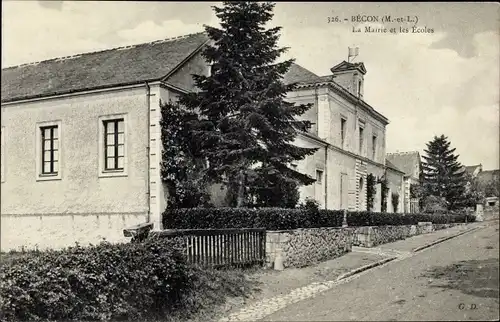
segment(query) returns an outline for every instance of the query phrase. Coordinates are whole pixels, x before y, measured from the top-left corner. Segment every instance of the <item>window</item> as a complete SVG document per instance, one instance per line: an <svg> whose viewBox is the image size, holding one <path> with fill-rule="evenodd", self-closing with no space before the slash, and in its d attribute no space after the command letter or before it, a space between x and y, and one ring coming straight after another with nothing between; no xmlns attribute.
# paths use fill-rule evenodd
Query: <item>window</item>
<svg viewBox="0 0 500 322"><path fill-rule="evenodd" d="M61 179L61 144L62 140L61 135L61 121L55 121L51 122L37 123L36 144L36 161L35 159L37 177L37 181L52 180L57 180Z"/></svg>
<svg viewBox="0 0 500 322"><path fill-rule="evenodd" d="M346 120L345 118L341 118L341 147L344 147L345 138L346 132Z"/></svg>
<svg viewBox="0 0 500 322"><path fill-rule="evenodd" d="M362 83L360 79L358 82L358 96L362 96Z"/></svg>
<svg viewBox="0 0 500 322"><path fill-rule="evenodd" d="M361 155L363 150L364 138L364 127L365 126L361 125L359 127L359 154Z"/></svg>
<svg viewBox="0 0 500 322"><path fill-rule="evenodd" d="M104 141L105 151L104 149L105 157L105 170L124 170L124 119L117 119L115 120L108 120L104 121L105 134Z"/></svg>
<svg viewBox="0 0 500 322"><path fill-rule="evenodd" d="M372 158L374 161L376 157L377 141L377 137L378 136L374 135L372 137Z"/></svg>
<svg viewBox="0 0 500 322"><path fill-rule="evenodd" d="M58 126L47 126L40 128L41 132L42 148L42 172L41 170L42 175L57 175L59 167L59 151Z"/></svg>
<svg viewBox="0 0 500 322"><path fill-rule="evenodd" d="M112 115L108 116L103 116L99 118L99 176L103 177L127 176L127 144L126 140L127 136L127 120L126 115Z"/></svg>
<svg viewBox="0 0 500 322"><path fill-rule="evenodd" d="M322 184L323 178L323 171L319 170L316 170L316 183L320 185Z"/></svg>

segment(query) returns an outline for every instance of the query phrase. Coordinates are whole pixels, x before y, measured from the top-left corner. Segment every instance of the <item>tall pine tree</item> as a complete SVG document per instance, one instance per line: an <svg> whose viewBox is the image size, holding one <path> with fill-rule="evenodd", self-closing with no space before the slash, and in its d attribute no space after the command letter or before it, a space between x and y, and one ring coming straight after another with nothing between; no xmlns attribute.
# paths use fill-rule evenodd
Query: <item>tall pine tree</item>
<svg viewBox="0 0 500 322"><path fill-rule="evenodd" d="M422 162L423 174L423 186L425 195L446 199L448 209L451 210L458 208L463 204L466 181L463 168L457 160L459 156L454 154L456 148L450 148L451 144L446 136L442 135L439 137L435 136L433 140L427 143L426 155L423 156L424 162Z"/></svg>
<svg viewBox="0 0 500 322"><path fill-rule="evenodd" d="M253 184L270 186L283 185L283 181L292 181L302 184L310 184L314 182L312 178L287 167L290 162L302 159L318 150L294 146L293 142L300 130L307 130L311 125L309 121L298 121L297 117L309 109L311 105L297 105L285 101L286 93L294 89L294 84L283 84L283 77L294 61L290 60L277 63L276 60L288 49L277 47L280 27L268 29L264 27L272 18L273 3L245 2L224 2L222 7L212 7L221 22L221 29L205 26L206 31L212 43L205 48L202 54L208 63L213 66L210 76L194 75L194 81L200 92L186 94L181 99L181 103L187 107L200 113L201 122L195 131L195 135L209 164L206 174L215 182L228 182L229 191L234 192L233 205L242 206L246 204L247 188Z"/></svg>

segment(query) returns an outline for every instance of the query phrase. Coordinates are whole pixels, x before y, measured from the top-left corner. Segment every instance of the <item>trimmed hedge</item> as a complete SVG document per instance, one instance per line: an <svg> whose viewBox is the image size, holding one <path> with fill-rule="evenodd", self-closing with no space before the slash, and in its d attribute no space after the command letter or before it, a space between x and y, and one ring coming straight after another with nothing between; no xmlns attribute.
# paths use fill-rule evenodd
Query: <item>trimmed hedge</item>
<svg viewBox="0 0 500 322"><path fill-rule="evenodd" d="M189 275L180 240L164 239L152 239L142 243L113 244L105 243L89 247L78 246L56 251L28 252L12 260L9 264L0 266L0 321L20 320L117 320L130 319L137 320L143 317L169 312L180 300L183 292L189 289Z"/></svg>
<svg viewBox="0 0 500 322"><path fill-rule="evenodd" d="M286 209L277 208L190 208L188 209L169 209L163 213L163 224L166 229L212 229L235 228L265 228L269 230L289 230L301 228L341 227L343 219L343 211L339 210ZM473 222L476 217L467 215L412 214L390 213L364 212L347 212L347 226L372 226L395 225L415 225L419 222L431 222L436 224L455 223L465 222L467 216L467 222Z"/></svg>
<svg viewBox="0 0 500 322"><path fill-rule="evenodd" d="M431 222L434 224L439 224L458 223L471 222L475 221L475 217L473 216L462 214L457 215L447 214L427 214L413 213L409 214L397 213L386 213L364 212L349 212L347 215L347 222L348 226L373 226L396 225L415 225L419 222Z"/></svg>
<svg viewBox="0 0 500 322"><path fill-rule="evenodd" d="M167 229L212 229L235 228L265 228L268 230L287 230L303 228L338 227L342 225L343 215L343 211L325 210L291 209L273 208L190 208L188 209L174 209L168 210L163 213L163 226Z"/></svg>

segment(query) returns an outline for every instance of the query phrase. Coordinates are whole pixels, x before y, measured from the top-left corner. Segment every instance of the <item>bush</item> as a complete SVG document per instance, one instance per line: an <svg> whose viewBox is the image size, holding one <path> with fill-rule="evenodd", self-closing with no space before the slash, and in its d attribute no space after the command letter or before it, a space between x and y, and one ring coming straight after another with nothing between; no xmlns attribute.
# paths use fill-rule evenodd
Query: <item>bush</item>
<svg viewBox="0 0 500 322"><path fill-rule="evenodd" d="M299 204L298 207L299 209L313 211L319 211L320 204L319 203L317 200L310 198L306 198L304 203Z"/></svg>
<svg viewBox="0 0 500 322"><path fill-rule="evenodd" d="M212 229L235 228L264 228L270 230L287 230L303 228L338 227L342 225L343 211L327 210L295 209L268 208L186 208L184 209L169 209L163 213L163 224L165 228L174 229Z"/></svg>
<svg viewBox="0 0 500 322"><path fill-rule="evenodd" d="M288 230L302 228L340 227L343 220L343 210L327 210L315 208L313 204L296 209L268 208L197 208L171 209L164 212L163 217L163 226L168 229L210 229L239 228L264 228L268 230ZM372 226L395 225L415 225L419 222L446 223L473 222L476 217L463 214L458 215L446 214L412 214L390 213L379 213L363 211L364 212L347 212L347 226Z"/></svg>
<svg viewBox="0 0 500 322"><path fill-rule="evenodd" d="M445 198L433 196L427 196L424 201L425 208L425 212L432 213L438 213L442 214L447 212L448 206L448 204Z"/></svg>
<svg viewBox="0 0 500 322"><path fill-rule="evenodd" d="M0 267L0 320L96 320L137 319L154 314L163 314L173 308L178 303L183 291L187 289L189 281L186 264L179 240L158 239L136 244L115 244L103 243L97 246L85 247L78 246L58 251L29 252Z"/></svg>
<svg viewBox="0 0 500 322"><path fill-rule="evenodd" d="M363 211L365 212L349 212L347 215L347 222L348 226L373 226L396 225L415 225L419 222L431 222L434 224L440 224L457 223L472 222L476 219L474 216L462 214L457 215L449 214L424 214L414 213L410 214L392 213L381 213L369 212Z"/></svg>

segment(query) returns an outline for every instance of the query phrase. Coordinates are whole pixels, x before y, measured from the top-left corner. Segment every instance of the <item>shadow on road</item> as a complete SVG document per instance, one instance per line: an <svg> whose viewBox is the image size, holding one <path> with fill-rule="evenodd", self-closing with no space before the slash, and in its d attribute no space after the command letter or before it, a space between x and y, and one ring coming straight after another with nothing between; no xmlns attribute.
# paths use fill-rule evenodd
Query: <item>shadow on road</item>
<svg viewBox="0 0 500 322"><path fill-rule="evenodd" d="M459 290L463 293L485 298L495 298L498 302L499 294L499 266L498 259L492 258L484 260L475 260L461 261L445 267L434 267L427 272L424 277L437 280L438 284L429 286L439 288Z"/></svg>

